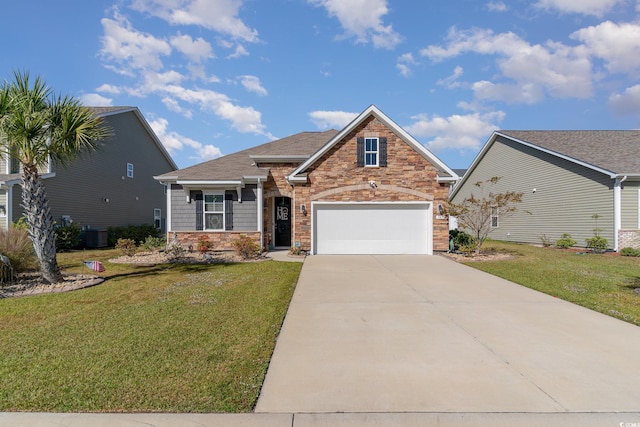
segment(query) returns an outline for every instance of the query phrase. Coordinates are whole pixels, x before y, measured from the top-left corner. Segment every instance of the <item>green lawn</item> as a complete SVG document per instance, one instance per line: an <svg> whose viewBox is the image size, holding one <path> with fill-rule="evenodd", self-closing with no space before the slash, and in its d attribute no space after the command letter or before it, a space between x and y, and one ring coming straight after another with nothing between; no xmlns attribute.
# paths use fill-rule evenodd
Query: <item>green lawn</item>
<svg viewBox="0 0 640 427"><path fill-rule="evenodd" d="M66 293L0 300L0 411L193 412L247 412L253 409L302 264L271 261L222 265L166 265L147 267L108 263L119 254L112 250L60 254L59 261L65 271L82 271L82 259L97 259L105 262L107 281L95 287Z"/></svg>
<svg viewBox="0 0 640 427"><path fill-rule="evenodd" d="M485 249L512 253L517 256L513 260L484 262L472 262L468 265L520 284L640 326L640 296L634 292L635 288L640 288L640 258L615 255L604 255L579 253L552 248L547 248L492 241L487 243Z"/></svg>

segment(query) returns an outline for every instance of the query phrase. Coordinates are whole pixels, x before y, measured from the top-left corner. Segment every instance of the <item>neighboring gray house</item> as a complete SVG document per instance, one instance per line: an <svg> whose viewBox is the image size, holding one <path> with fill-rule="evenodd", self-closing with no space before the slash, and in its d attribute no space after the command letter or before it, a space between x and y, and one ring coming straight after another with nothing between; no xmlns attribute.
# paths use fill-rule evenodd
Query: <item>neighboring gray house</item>
<svg viewBox="0 0 640 427"><path fill-rule="evenodd" d="M100 229L115 226L153 224L163 229L166 216L164 209L166 203L164 187L152 177L178 168L138 109L134 107L91 107L95 114L103 118L112 135L103 141L101 149L95 152L86 154L65 167L51 163L41 172L47 191L51 211L56 222L61 224L69 220L83 227ZM6 229L10 223L19 219L22 214L21 182L19 164L11 159L0 156L0 225L0 229Z"/></svg>
<svg viewBox="0 0 640 427"><path fill-rule="evenodd" d="M597 228L603 229L600 234L608 240L610 249L618 250L626 246L640 247L640 131L497 131L492 135L452 193L451 202L459 203L476 189L474 183L497 176L502 178L493 190L499 192L510 190L524 193L523 202L519 205L517 215L502 220L497 211L497 225L489 236L494 239L528 243L540 243L543 235L555 241L564 233L570 233L580 247L586 246L585 239L593 236L597 221L592 216L598 215Z"/></svg>

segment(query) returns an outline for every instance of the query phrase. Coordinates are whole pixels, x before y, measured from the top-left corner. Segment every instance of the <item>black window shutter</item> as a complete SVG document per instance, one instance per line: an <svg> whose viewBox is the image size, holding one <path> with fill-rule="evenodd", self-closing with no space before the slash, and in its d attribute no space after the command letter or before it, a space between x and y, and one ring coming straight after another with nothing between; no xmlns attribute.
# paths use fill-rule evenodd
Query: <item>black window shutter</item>
<svg viewBox="0 0 640 427"><path fill-rule="evenodd" d="M387 139L386 137L383 137L379 138L379 166L382 167L386 167L387 165Z"/></svg>
<svg viewBox="0 0 640 427"><path fill-rule="evenodd" d="M203 196L202 192L195 192L194 195L196 211L196 230L201 231L199 230L204 230L203 217L204 211L204 207Z"/></svg>
<svg viewBox="0 0 640 427"><path fill-rule="evenodd" d="M231 194L225 194L225 230L233 230L233 195Z"/></svg>
<svg viewBox="0 0 640 427"><path fill-rule="evenodd" d="M364 144L364 137L358 137L357 140L357 166L360 167L364 167L365 163Z"/></svg>

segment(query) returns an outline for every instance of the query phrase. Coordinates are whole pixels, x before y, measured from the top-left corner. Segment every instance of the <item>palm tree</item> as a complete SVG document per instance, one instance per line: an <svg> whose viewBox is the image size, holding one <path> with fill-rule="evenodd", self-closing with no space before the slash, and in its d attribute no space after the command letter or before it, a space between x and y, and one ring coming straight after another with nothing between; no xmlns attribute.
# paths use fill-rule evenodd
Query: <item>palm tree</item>
<svg viewBox="0 0 640 427"><path fill-rule="evenodd" d="M64 166L84 153L96 150L100 140L108 136L108 132L101 119L97 117L77 100L71 97L55 95L50 87L39 77L32 81L28 72L15 72L12 80L6 81L0 89L0 152L10 158L14 158L21 164L22 192L22 204L26 221L29 227L29 235L39 262L42 277L50 283L57 283L63 280L57 261L56 254L54 220L49 207L45 186L40 176L41 170L51 162Z"/></svg>

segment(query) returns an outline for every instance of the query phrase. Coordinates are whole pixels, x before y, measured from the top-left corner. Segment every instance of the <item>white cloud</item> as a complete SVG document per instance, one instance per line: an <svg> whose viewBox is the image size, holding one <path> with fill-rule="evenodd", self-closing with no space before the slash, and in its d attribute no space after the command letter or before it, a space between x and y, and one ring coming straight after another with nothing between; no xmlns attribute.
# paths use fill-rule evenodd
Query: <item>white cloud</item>
<svg viewBox="0 0 640 427"><path fill-rule="evenodd" d="M108 84L104 84L95 89L97 90L96 91L104 93L107 93L115 95L119 94L123 91L117 86L116 86Z"/></svg>
<svg viewBox="0 0 640 427"><path fill-rule="evenodd" d="M342 129L354 119L358 116L358 113L347 112L343 111L313 111L308 114L314 124L320 129L326 129L333 128Z"/></svg>
<svg viewBox="0 0 640 427"><path fill-rule="evenodd" d="M486 4L486 8L490 11L495 12L505 12L509 9L507 5L502 1L491 1Z"/></svg>
<svg viewBox="0 0 640 427"><path fill-rule="evenodd" d="M433 45L421 50L421 54L435 61L439 61L468 53L497 56L496 63L502 74L495 79L507 79L507 82L490 82L482 81L475 84L476 93L485 98L513 102L536 102L544 99L544 95L559 98L585 98L591 96L593 92L590 61L587 49L581 46L572 47L556 42L548 42L544 45L532 45L511 32L495 34L490 30L474 28L465 32L452 28L447 37L447 43L444 47ZM522 93L516 93L519 87Z"/></svg>
<svg viewBox="0 0 640 427"><path fill-rule="evenodd" d="M220 149L212 145L206 145L172 131L168 131L169 125L167 120L163 118L159 118L148 123L169 153L173 155L177 151L181 151L187 147L195 151L198 155L191 158L201 161L213 159L222 156Z"/></svg>
<svg viewBox="0 0 640 427"><path fill-rule="evenodd" d="M236 48L233 53L227 56L227 59L233 59L238 58L243 56L247 56L250 54L249 53L244 46L240 44L236 46Z"/></svg>
<svg viewBox="0 0 640 427"><path fill-rule="evenodd" d="M632 72L640 69L640 24L625 23L617 24L609 21L605 21L598 25L581 29L571 34L571 38L578 40L584 43L586 47L591 54L604 60L606 64L607 69L612 72Z"/></svg>
<svg viewBox="0 0 640 427"><path fill-rule="evenodd" d="M80 101L83 105L92 107L105 106L112 106L114 101L110 98L105 97L95 93L87 93L89 94L84 94L80 96Z"/></svg>
<svg viewBox="0 0 640 427"><path fill-rule="evenodd" d="M436 115L430 116L423 114L412 117L414 122L404 128L414 136L425 138L432 138L425 144L432 152L446 149L456 149L462 151L474 151L480 148L486 137L499 128L498 123L503 120L505 113L501 111L486 113L478 113L463 115L454 115L447 117Z"/></svg>
<svg viewBox="0 0 640 427"><path fill-rule="evenodd" d="M397 59L396 67L400 73L403 77L408 77L413 72L411 67L417 63L414 58L412 53L406 53L402 55Z"/></svg>
<svg viewBox="0 0 640 427"><path fill-rule="evenodd" d="M589 15L601 16L612 9L615 5L624 1L625 0L539 0L534 6L551 12L558 11L562 13L575 13Z"/></svg>
<svg viewBox="0 0 640 427"><path fill-rule="evenodd" d="M267 95L267 90L262 86L259 78L255 76L249 75L239 76L239 80L242 85L247 91L258 94L258 95L263 96Z"/></svg>
<svg viewBox="0 0 640 427"><path fill-rule="evenodd" d="M464 69L460 66L456 66L451 75L445 78L438 81L437 84L444 86L448 88L454 88L460 86L458 80L464 73Z"/></svg>
<svg viewBox="0 0 640 427"><path fill-rule="evenodd" d="M167 41L135 30L127 19L123 17L116 10L114 19L104 18L101 21L105 35L101 38L102 46L100 54L105 60L113 62L120 66L120 73L130 75L134 74L132 70L139 69L150 69L159 70L163 66L161 56L171 55L171 47Z"/></svg>
<svg viewBox="0 0 640 427"><path fill-rule="evenodd" d="M172 45L186 56L193 62L199 63L209 58L213 58L213 52L210 44L202 38L194 40L188 35L179 34L172 37L170 41Z"/></svg>
<svg viewBox="0 0 640 427"><path fill-rule="evenodd" d="M156 16L173 25L194 25L213 30L236 39L252 42L258 42L258 32L254 29L249 28L238 16L242 1L238 0L133 0L132 9Z"/></svg>
<svg viewBox="0 0 640 427"><path fill-rule="evenodd" d="M367 43L371 42L375 48L381 48L392 49L402 41L402 37L394 31L392 25L385 25L382 19L389 11L387 4L387 0L308 0L312 5L324 7L330 16L337 18L345 32L345 37L355 37L357 43Z"/></svg>
<svg viewBox="0 0 640 427"><path fill-rule="evenodd" d="M609 103L611 107L617 114L624 115L638 115L640 112L640 84L628 88L622 93L616 93L611 95L609 99Z"/></svg>

